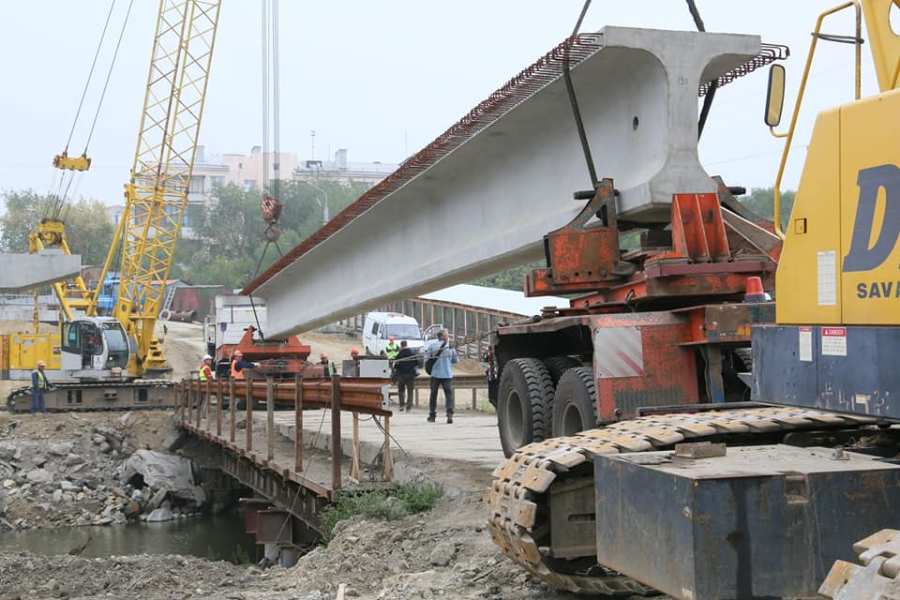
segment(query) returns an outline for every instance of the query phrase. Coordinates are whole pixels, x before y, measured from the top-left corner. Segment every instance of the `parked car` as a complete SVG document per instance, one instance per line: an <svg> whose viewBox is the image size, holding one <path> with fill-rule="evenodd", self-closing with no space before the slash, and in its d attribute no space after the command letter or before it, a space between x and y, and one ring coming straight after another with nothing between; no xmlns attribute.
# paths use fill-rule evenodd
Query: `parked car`
<svg viewBox="0 0 900 600"><path fill-rule="evenodd" d="M394 337L397 344L405 340L410 348L417 349L424 345L423 336L416 319L400 313L382 312L370 312L365 316L363 331L363 343L366 354L377 356L384 356L389 337Z"/></svg>

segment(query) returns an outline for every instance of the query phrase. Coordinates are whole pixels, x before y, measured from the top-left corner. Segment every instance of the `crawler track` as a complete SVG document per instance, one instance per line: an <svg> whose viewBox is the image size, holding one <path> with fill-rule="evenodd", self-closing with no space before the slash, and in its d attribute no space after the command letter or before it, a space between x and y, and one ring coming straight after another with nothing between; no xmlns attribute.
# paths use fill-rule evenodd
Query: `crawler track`
<svg viewBox="0 0 900 600"><path fill-rule="evenodd" d="M490 513L489 526L493 540L504 554L552 587L578 593L621 595L646 593L651 590L634 580L596 564L585 567L584 561L571 562L572 568L566 568L566 562L551 557L549 547L549 500L551 487L583 464L590 464L591 455L650 451L669 449L678 443L710 440L740 442L764 435L769 438L801 430L834 431L859 429L875 422L873 418L836 414L813 410L782 407L762 407L646 416L583 432L573 436L555 438L525 446L495 470L490 495Z"/></svg>
<svg viewBox="0 0 900 600"><path fill-rule="evenodd" d="M45 402L48 412L81 412L98 411L166 409L175 407L175 383L167 380L135 380L124 382L69 383L55 384L51 390L45 393ZM31 386L23 386L10 392L7 397L6 409L12 413L24 413L30 411L31 401ZM81 390L81 402L70 402L68 391ZM143 396L136 393L142 389L147 391ZM139 401L139 397L146 398Z"/></svg>

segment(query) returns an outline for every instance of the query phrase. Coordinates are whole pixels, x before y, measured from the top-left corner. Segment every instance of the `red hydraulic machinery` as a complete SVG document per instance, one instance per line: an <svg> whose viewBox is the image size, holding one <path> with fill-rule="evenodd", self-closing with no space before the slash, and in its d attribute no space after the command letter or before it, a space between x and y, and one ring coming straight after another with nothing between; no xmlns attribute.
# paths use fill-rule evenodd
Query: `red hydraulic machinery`
<svg viewBox="0 0 900 600"><path fill-rule="evenodd" d="M251 325L246 328L240 341L231 350L226 358L230 360L235 352L240 351L245 359L258 365L255 371L263 375L271 375L277 377L291 377L301 375L305 377L324 377L324 369L323 365L311 363L307 360L311 352L310 346L302 343L295 334L282 339L263 339L256 334L257 329Z"/></svg>

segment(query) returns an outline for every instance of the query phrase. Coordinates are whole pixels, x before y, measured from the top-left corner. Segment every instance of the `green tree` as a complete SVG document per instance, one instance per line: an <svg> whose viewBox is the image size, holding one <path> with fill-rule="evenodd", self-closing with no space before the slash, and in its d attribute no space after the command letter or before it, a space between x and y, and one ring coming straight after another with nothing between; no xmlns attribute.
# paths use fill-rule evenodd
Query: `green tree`
<svg viewBox="0 0 900 600"><path fill-rule="evenodd" d="M107 215L104 204L96 200L84 199L67 204L63 209L61 217L66 226L66 235L72 254L81 254L83 265L101 265L106 257L114 232L114 228ZM2 195L6 211L0 219L0 248L5 252L28 252L28 234L36 228L41 219L50 215L55 201L50 196L38 194L31 190L4 192Z"/></svg>
<svg viewBox="0 0 900 600"><path fill-rule="evenodd" d="M759 188L753 189L750 195L739 198L739 200L742 204L760 217L771 220L774 212L774 188L769 187L767 188ZM781 215L782 223L786 224L789 220L794 201L795 193L793 190L782 191L781 200Z"/></svg>
<svg viewBox="0 0 900 600"><path fill-rule="evenodd" d="M260 193L256 190L247 191L233 184L214 189L209 210L191 213L191 225L197 239L179 241L173 276L195 283L218 283L234 288L240 288L280 257L277 248L272 245L267 249L264 235L265 225L260 213ZM330 217L334 215L353 201L368 188L361 184L346 185L331 181L321 181L314 185L301 181L281 181L279 193L283 208L279 223L282 233L277 245L284 253L321 227L323 216L322 202L327 201Z"/></svg>

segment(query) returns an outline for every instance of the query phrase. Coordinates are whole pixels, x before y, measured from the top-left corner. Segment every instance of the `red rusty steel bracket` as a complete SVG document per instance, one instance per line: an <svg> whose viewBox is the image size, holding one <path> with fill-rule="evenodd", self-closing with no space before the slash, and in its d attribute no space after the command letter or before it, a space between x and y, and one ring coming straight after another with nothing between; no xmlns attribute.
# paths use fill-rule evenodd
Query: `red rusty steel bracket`
<svg viewBox="0 0 900 600"><path fill-rule="evenodd" d="M723 221L718 196L715 192L706 194L677 194L673 196L671 221L672 227L673 251L671 257L692 262L714 262L725 261L732 258ZM669 258L667 255L659 258Z"/></svg>
<svg viewBox="0 0 900 600"><path fill-rule="evenodd" d="M549 267L534 270L526 276L525 293L528 297L591 290L606 286L634 272L635 268L632 264L621 262L614 187L612 179L603 179L598 185L593 197L570 223L544 236L545 256ZM605 208L605 222L589 225L591 218L602 215Z"/></svg>
<svg viewBox="0 0 900 600"><path fill-rule="evenodd" d="M256 328L251 325L246 328L241 339L232 352L241 351L245 359L251 362L260 363L259 372L263 374L282 375L292 375L301 374L305 377L322 377L325 369L320 365L307 362L311 349L310 345L302 344L297 336L291 335L284 339L272 339L260 340L253 337Z"/></svg>
<svg viewBox="0 0 900 600"><path fill-rule="evenodd" d="M386 386L390 386L390 380L370 378L357 378L349 379L341 378L340 384L341 404L344 410L376 415L391 415L391 411L386 408ZM327 377L302 379L303 407L312 409L330 407L332 394L332 380ZM295 384L293 380L279 381L276 387L274 397L276 405L293 408L295 401ZM265 380L250 382L250 394L254 399L264 402L267 397L267 384ZM186 379L182 383L193 392L201 393L205 388L198 381ZM244 398L244 388L235 393L239 398Z"/></svg>

